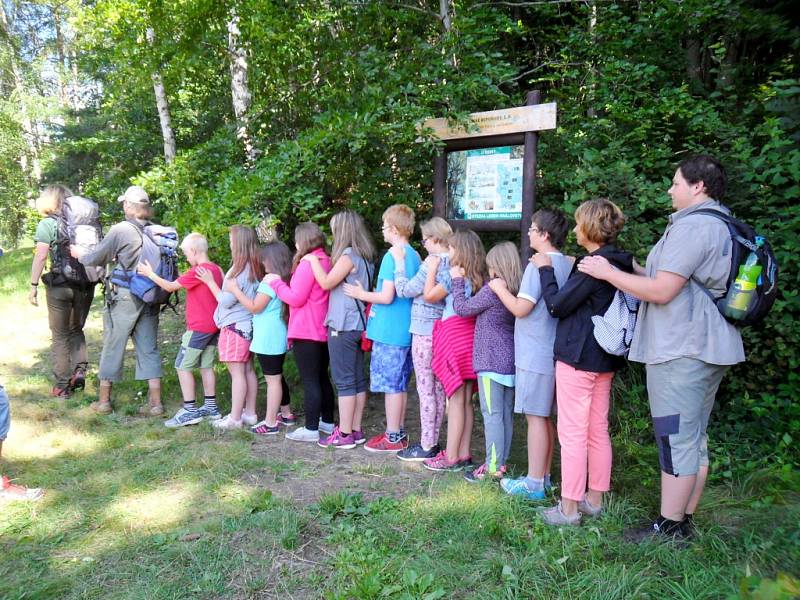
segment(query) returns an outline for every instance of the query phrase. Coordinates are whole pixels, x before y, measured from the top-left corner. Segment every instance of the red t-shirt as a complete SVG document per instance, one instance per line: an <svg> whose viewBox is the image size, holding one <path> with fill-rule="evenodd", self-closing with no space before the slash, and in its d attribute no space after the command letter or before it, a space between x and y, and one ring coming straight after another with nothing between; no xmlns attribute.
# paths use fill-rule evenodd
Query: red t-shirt
<svg viewBox="0 0 800 600"><path fill-rule="evenodd" d="M222 287L224 275L220 267L213 263L204 263L192 267L185 273L179 276L177 280L186 290L186 305L185 314L187 329L202 333L216 333L218 329L213 318L217 305L217 300L208 287L196 274L197 267L202 266L212 271L214 279L218 286Z"/></svg>

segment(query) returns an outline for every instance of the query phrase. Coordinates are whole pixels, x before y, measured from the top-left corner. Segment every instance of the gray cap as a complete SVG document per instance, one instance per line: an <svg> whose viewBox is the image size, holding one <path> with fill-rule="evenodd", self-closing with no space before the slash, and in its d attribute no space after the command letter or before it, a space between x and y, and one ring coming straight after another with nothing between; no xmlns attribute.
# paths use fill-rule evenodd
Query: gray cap
<svg viewBox="0 0 800 600"><path fill-rule="evenodd" d="M127 202L135 204L142 204L149 205L150 203L148 195L142 187L134 185L128 188L124 194L118 197L119 202Z"/></svg>

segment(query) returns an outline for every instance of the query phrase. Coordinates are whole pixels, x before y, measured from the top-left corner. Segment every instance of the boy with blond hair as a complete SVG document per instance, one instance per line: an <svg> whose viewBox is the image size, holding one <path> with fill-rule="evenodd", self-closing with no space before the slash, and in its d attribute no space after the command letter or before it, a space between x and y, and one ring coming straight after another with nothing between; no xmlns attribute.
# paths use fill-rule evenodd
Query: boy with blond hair
<svg viewBox="0 0 800 600"><path fill-rule="evenodd" d="M214 362L219 331L213 317L217 304L216 298L196 273L198 266L209 270L220 288L223 283L223 273L220 267L208 260L208 243L205 237L198 233L191 233L184 238L180 246L191 268L173 281L166 280L157 275L147 260L138 267L139 274L147 276L165 291L176 292L181 289L186 289L186 307L185 311L187 330L182 337L181 346L176 357L175 364L183 396L183 407L170 419L165 422L165 426L173 428L200 423L205 418L215 420L222 417L216 405ZM194 368L199 368L204 391L204 405L196 407Z"/></svg>
<svg viewBox="0 0 800 600"><path fill-rule="evenodd" d="M412 368L410 323L412 299L400 297L396 292L394 278L397 263L402 262L407 276L412 278L420 267L420 257L408 242L414 230L415 217L412 209L402 203L388 207L383 214L383 238L391 247L381 261L375 292L365 291L361 285L344 284L344 291L346 295L372 304L367 327L367 336L373 343L370 367L370 391L385 394L386 420L386 431L370 439L365 445L365 449L372 452L397 452L406 448L408 444L404 423L407 399L407 390Z"/></svg>

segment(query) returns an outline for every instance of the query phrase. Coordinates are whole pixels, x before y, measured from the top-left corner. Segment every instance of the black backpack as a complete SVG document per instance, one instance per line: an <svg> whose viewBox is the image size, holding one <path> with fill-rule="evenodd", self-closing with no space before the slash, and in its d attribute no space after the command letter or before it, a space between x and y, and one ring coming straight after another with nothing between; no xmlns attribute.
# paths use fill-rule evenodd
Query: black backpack
<svg viewBox="0 0 800 600"><path fill-rule="evenodd" d="M64 200L61 212L49 215L55 220L57 227L56 241L54 247L50 273L44 283L50 285L66 285L93 286L100 282L105 275L105 267L87 267L71 256L70 245L75 244L91 252L103 237L100 221L100 212L97 204L91 200L78 196L72 196Z"/></svg>
<svg viewBox="0 0 800 600"><path fill-rule="evenodd" d="M704 286L700 286L712 299L726 320L739 327L758 325L763 321L775 302L778 292L778 268L776 258L768 241L764 236L760 236L751 226L723 212L712 209L703 208L695 210L692 214L703 214L720 219L727 225L731 238L731 269L726 285L726 294L719 298L715 297ZM740 318L729 317L725 313L727 292L736 280L739 270L752 252L755 252L762 270L755 289L755 295L745 315ZM764 240L760 248L756 243L757 236Z"/></svg>

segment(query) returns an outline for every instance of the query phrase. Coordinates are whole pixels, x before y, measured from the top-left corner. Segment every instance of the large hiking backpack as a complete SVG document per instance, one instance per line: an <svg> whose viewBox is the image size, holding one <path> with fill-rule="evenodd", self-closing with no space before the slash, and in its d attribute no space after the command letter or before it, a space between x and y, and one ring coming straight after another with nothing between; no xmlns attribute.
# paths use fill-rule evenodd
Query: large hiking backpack
<svg viewBox="0 0 800 600"><path fill-rule="evenodd" d="M740 327L758 325L763 321L774 303L778 293L778 268L775 256L767 239L756 232L754 228L726 213L717 210L704 208L695 210L692 214L702 214L715 217L723 221L728 228L732 243L730 273L726 283L726 293L717 299L705 286L699 285L713 301L725 318L733 324ZM762 270L755 288L755 295L746 312L740 319L726 315L725 297L736 279L740 268L754 251ZM763 242L760 246L756 243L756 237L762 238Z"/></svg>
<svg viewBox="0 0 800 600"><path fill-rule="evenodd" d="M65 199L61 212L52 214L57 224L56 245L51 266L51 284L60 285L94 285L101 281L106 273L105 266L84 266L70 254L70 244L78 245L86 251L92 251L102 239L102 231L100 223L100 213L98 205L90 199L78 196L72 196Z"/></svg>
<svg viewBox="0 0 800 600"><path fill-rule="evenodd" d="M161 225L151 224L145 225L142 231L131 222L131 226L136 228L142 239L141 253L137 264L130 269L125 269L118 267L113 270L110 279L113 284L130 289L132 294L148 304L155 305L169 304L171 293L164 290L147 277L138 274L136 270L138 265L148 261L157 275L168 281L173 281L178 277L177 260L178 236L175 228Z"/></svg>

